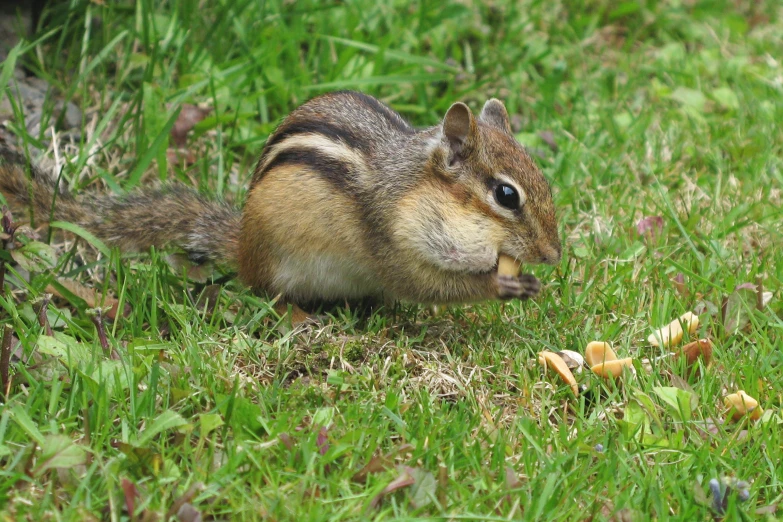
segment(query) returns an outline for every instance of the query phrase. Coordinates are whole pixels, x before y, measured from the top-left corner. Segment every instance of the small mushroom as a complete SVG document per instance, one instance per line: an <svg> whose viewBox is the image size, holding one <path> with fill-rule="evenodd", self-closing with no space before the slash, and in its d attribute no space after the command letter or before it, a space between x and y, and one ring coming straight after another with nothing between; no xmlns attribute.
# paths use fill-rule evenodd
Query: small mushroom
<svg viewBox="0 0 783 522"><path fill-rule="evenodd" d="M633 368L633 358L625 358L623 359L618 359L608 360L604 362L601 362L591 367L592 372L604 378L614 378L620 376L626 367Z"/></svg>
<svg viewBox="0 0 783 522"><path fill-rule="evenodd" d="M737 421L741 420L743 416L747 415L752 420L757 420L763 415L763 410L759 405L757 400L746 394L744 390L740 390L736 393L730 394L724 397L724 403L729 410L728 415L733 421Z"/></svg>
<svg viewBox="0 0 783 522"><path fill-rule="evenodd" d="M677 357L685 356L687 365L689 368L695 364L700 356L703 360L704 366L708 366L711 361L713 348L712 343L710 340L706 338L691 342L682 347L682 350L677 355Z"/></svg>
<svg viewBox="0 0 783 522"><path fill-rule="evenodd" d="M662 328L652 333L648 338L648 342L654 346L659 347L668 347L676 345L680 343L684 334L683 325L686 326L690 335L697 331L699 324L699 317L692 312L687 312L678 318Z"/></svg>
<svg viewBox="0 0 783 522"><path fill-rule="evenodd" d="M618 359L617 355L612 349L610 343L599 341L594 341L587 344L585 351L585 359L587 363L591 368L596 365L602 362L616 360Z"/></svg>
<svg viewBox="0 0 783 522"><path fill-rule="evenodd" d="M558 374L571 388L575 396L577 396L579 391L575 378L563 359L555 353L546 350L541 352L540 352L538 360L545 368L548 367L554 369Z"/></svg>

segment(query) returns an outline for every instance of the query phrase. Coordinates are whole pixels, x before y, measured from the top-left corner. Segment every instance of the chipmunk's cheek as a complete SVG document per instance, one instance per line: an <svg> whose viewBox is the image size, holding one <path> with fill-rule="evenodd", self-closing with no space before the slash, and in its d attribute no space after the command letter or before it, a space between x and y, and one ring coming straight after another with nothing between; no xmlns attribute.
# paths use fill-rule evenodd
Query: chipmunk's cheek
<svg viewBox="0 0 783 522"><path fill-rule="evenodd" d="M400 249L409 252L418 260L442 270L463 273L488 273L493 270L497 262L499 238L498 233L493 227L493 223L474 213L461 210L459 205L453 201L448 193L441 191L432 191L425 197L415 194L400 201L393 231L393 239Z"/></svg>
<svg viewBox="0 0 783 522"><path fill-rule="evenodd" d="M441 262L441 266L447 270L471 273L485 273L493 270L497 262L497 253L495 249L489 246L463 244L453 246L442 253Z"/></svg>

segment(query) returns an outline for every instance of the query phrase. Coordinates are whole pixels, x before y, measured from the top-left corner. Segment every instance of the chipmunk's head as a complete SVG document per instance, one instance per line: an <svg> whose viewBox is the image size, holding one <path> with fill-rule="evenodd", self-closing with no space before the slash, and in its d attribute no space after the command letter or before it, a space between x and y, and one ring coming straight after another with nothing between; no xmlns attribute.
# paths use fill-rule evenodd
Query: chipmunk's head
<svg viewBox="0 0 783 522"><path fill-rule="evenodd" d="M476 119L464 103L454 103L447 112L434 138L428 170L417 208L423 237L418 238L418 249L425 252L429 260L442 268L464 272L489 272L495 269L499 254L505 254L525 263L557 264L561 257L561 247L550 185L530 157L513 136L507 112L501 101L490 99Z"/></svg>

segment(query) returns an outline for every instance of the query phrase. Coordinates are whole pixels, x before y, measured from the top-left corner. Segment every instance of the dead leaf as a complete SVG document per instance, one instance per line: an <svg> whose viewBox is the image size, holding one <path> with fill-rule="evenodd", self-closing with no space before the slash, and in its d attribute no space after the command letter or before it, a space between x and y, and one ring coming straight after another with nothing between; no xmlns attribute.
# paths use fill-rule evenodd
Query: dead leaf
<svg viewBox="0 0 783 522"><path fill-rule="evenodd" d="M392 466L392 462L384 455L374 455L366 465L353 475L352 481L360 483L365 483L370 474L382 472Z"/></svg>
<svg viewBox="0 0 783 522"><path fill-rule="evenodd" d="M173 141L177 148L185 148L187 141L187 134L212 111L212 108L201 108L195 105L189 104L183 104L177 118L171 131L171 136Z"/></svg>
<svg viewBox="0 0 783 522"><path fill-rule="evenodd" d="M214 311L218 298L221 292L222 286L218 284L211 284L204 287L196 303L196 308L200 311L204 312L208 317L212 315Z"/></svg>
<svg viewBox="0 0 783 522"><path fill-rule="evenodd" d="M318 433L316 443L318 448L321 455L325 455L329 449L330 446L328 441L327 430L325 427L321 427Z"/></svg>
<svg viewBox="0 0 783 522"><path fill-rule="evenodd" d="M638 234L649 239L653 239L663 231L664 219L660 216L650 216L643 218L637 222L636 226Z"/></svg>
<svg viewBox="0 0 783 522"><path fill-rule="evenodd" d="M174 501L167 511L165 520L169 520L172 516L176 515L180 521L187 522L201 520L201 516L200 512L196 511L198 518L183 518L182 513L187 517L192 517L196 515L192 513L191 509L196 510L189 503L196 495L198 493L204 489L204 484L200 482L197 482L190 487L186 492ZM183 507L187 505L189 507L183 513Z"/></svg>
<svg viewBox="0 0 783 522"><path fill-rule="evenodd" d="M56 281L70 292L86 302L89 308L110 308L105 312L105 316L112 320L116 318L118 311L119 301L111 295L104 296L96 290L88 287L72 279L61 278L57 278ZM62 298L67 298L63 295L52 285L48 285L45 291ZM126 302L123 308L123 317L128 317L131 312L131 306Z"/></svg>
<svg viewBox="0 0 783 522"><path fill-rule="evenodd" d="M557 153L559 148L555 140L554 134L551 130L546 130L538 133L539 138L555 153Z"/></svg>
<svg viewBox="0 0 783 522"><path fill-rule="evenodd" d="M384 489L371 500L370 505L371 508L377 508L383 498L396 491L414 484L416 479L414 477L412 473L413 469L407 466L398 466L399 476L388 484Z"/></svg>
<svg viewBox="0 0 783 522"><path fill-rule="evenodd" d="M124 478L123 478L121 482L121 486L123 490L125 502L125 506L131 520L135 520L135 499L140 496L135 484Z"/></svg>
<svg viewBox="0 0 783 522"><path fill-rule="evenodd" d="M196 156L191 150L178 148L173 148L169 147L166 152L167 160L168 164L190 166L196 163Z"/></svg>
<svg viewBox="0 0 783 522"><path fill-rule="evenodd" d="M706 440L719 434L720 428L724 423L723 419L706 418L703 422L693 422L693 426L702 439Z"/></svg>
<svg viewBox="0 0 783 522"><path fill-rule="evenodd" d="M365 483L370 474L381 472L392 467L394 462L395 457L405 457L412 451L413 447L411 444L403 444L384 455L374 455L366 465L353 475L352 481L360 483Z"/></svg>
<svg viewBox="0 0 783 522"><path fill-rule="evenodd" d="M278 437L281 442L285 445L288 450L293 450L295 445L295 444L292 438L289 434L285 433L280 433Z"/></svg>
<svg viewBox="0 0 783 522"><path fill-rule="evenodd" d="M514 470L508 465L505 469L505 482L506 488L511 490L516 489L522 486L522 482L521 481Z"/></svg>
<svg viewBox="0 0 783 522"><path fill-rule="evenodd" d="M202 522L202 517L201 512L197 509L190 503L184 503L177 512L177 519L181 522Z"/></svg>
<svg viewBox="0 0 783 522"><path fill-rule="evenodd" d="M756 294L756 285L751 283L746 283L737 286L734 291L725 301L723 311L724 327L727 333L731 334L743 329L749 325L751 315L756 306L757 297Z"/></svg>
<svg viewBox="0 0 783 522"><path fill-rule="evenodd" d="M670 279L678 294L683 297L687 298L689 295L689 291L687 286L685 283L685 279L684 274L679 273Z"/></svg>
<svg viewBox="0 0 783 522"><path fill-rule="evenodd" d="M775 503L756 509L755 514L760 516L767 515L774 515L778 511L779 503Z"/></svg>
<svg viewBox="0 0 783 522"><path fill-rule="evenodd" d="M673 373L669 372L669 379L672 386L676 388L691 392L694 392L693 388L681 377Z"/></svg>

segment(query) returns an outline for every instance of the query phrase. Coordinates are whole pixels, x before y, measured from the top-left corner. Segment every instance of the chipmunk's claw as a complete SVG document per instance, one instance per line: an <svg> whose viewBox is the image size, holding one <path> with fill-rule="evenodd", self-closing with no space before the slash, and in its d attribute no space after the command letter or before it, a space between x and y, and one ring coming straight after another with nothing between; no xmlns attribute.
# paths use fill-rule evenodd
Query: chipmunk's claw
<svg viewBox="0 0 783 522"><path fill-rule="evenodd" d="M522 274L518 277L508 276L497 276L498 294L499 298L505 300L517 298L525 300L538 294L541 287L540 281L534 276L530 274Z"/></svg>

